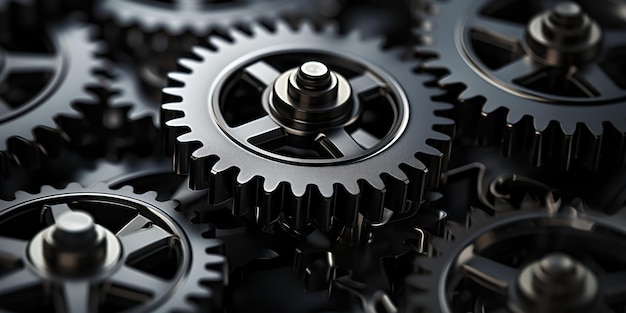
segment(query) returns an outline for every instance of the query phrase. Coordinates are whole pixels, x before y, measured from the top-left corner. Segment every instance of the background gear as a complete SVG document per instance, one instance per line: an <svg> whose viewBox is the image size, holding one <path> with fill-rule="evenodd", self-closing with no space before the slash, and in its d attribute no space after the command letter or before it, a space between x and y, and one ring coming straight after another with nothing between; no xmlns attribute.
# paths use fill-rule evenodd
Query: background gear
<svg viewBox="0 0 626 313"><path fill-rule="evenodd" d="M0 307L10 311L47 310L69 312L125 311L131 310L168 312L210 307L210 303L218 304L223 275L224 258L218 254L221 244L219 240L203 238L210 229L206 225L191 225L188 213L177 212L177 202L159 202L154 199L155 193L135 194L130 187L113 190L101 184L85 189L76 184L70 184L66 189L58 190L45 186L39 194L20 193L14 201L1 203L1 222L2 258L10 262L1 262L8 267L2 267ZM37 241L41 230L59 221L67 211L86 212L93 216L95 224L104 226L111 235L117 237L123 249L119 257L120 263L114 256L110 264L108 260L103 263L106 267L86 273L65 274L53 273L54 267L47 256L38 257ZM108 242L109 246L106 253L114 253L116 240ZM32 301L32 297L37 297L39 301ZM205 250L207 255L200 257Z"/></svg>
<svg viewBox="0 0 626 313"><path fill-rule="evenodd" d="M47 35L39 34L29 34L41 41L18 40L3 44L1 52L3 61L0 77L2 84L0 95L1 102L0 129L0 154L2 158L11 158L23 166L36 166L43 155L57 153L62 142L63 133L59 132L55 124L67 125L82 116L71 106L77 102L96 103L98 99L87 91L88 87L99 86L99 80L93 73L104 68L102 61L95 56L103 50L98 43L91 41L93 29L84 25L69 22L51 26Z"/></svg>
<svg viewBox="0 0 626 313"><path fill-rule="evenodd" d="M623 84L622 46L626 45L626 30L623 17L616 15L615 10L625 5L621 2L602 1L602 6L595 2L581 0L576 4L570 3L560 4L583 8L580 14L588 14L592 36L602 36L601 41L585 37L577 40L591 40L576 47L559 46L536 32L550 33L548 29L526 31L526 28L542 22L536 14L543 13L546 19L559 15L554 1L512 1L504 3L489 0L436 2L437 11L428 18L420 32L428 46L439 58L427 62L424 69L450 69L439 78L439 85L457 90L460 110L458 123L464 123L469 113L477 124L473 126L479 143L501 145L504 155L527 154L534 165L551 164L566 170L577 164L589 169L622 167L625 163L625 142L626 120L623 107L626 100L626 88ZM546 48L555 59L547 59L541 55ZM570 52L587 44L591 45L580 52ZM545 47L536 40L547 42Z"/></svg>
<svg viewBox="0 0 626 313"><path fill-rule="evenodd" d="M468 229L459 224L449 223L449 240L433 238L432 243L439 256L432 258L416 258L416 267L423 273L409 276L407 284L413 287L407 293L407 312L458 312L487 312L537 309L520 296L518 274L535 261L544 259L554 253L564 254L588 268L593 269L595 277L602 287L593 290L599 302L579 303L579 309L595 311L611 311L623 305L623 298L619 298L622 273L620 268L614 265L625 260L615 255L610 256L596 242L619 243L624 233L623 210L612 216L584 211L579 203L572 206L563 206L557 210L545 208L498 213L492 218L479 211L472 212ZM560 299L564 304L573 299L565 297ZM550 304L543 303L541 310L549 308ZM589 288L594 284L584 283Z"/></svg>
<svg viewBox="0 0 626 313"><path fill-rule="evenodd" d="M262 225L282 218L292 227L301 228L314 219L323 230L330 226L333 216L346 225L354 224L358 210L371 221L380 221L384 207L400 212L411 209L411 201L418 205L426 180L426 167L432 183L436 182L443 163L442 151L446 151L447 136L432 129L435 124L448 125L448 120L434 116L434 111L446 107L430 102L428 88L418 88L420 80L409 69L412 63L400 61L393 53L379 51L377 42L359 40L356 35L341 38L328 30L324 33L316 33L306 24L299 30L294 30L281 22L273 32L258 25L252 26L250 34L237 30L230 35L236 39L230 43L214 38L212 42L217 48L216 52L201 48L193 49L197 59L185 59L179 62L188 72L170 74L170 78L185 86L167 88L162 109L162 122L169 151L174 153L176 172L190 174L192 188L209 188L209 199L214 204L234 197L234 214L252 213ZM296 131L275 122L261 106L273 80L281 72L312 58L330 64L351 80L355 94L361 96L372 95L382 101L376 108L387 108L391 111L368 111L367 102L361 99L364 112L357 113L354 134L349 134L349 127L331 126L338 131L318 136L314 130L302 136ZM384 127L382 132L372 133L365 116L376 121L375 127ZM440 151L427 144L431 140L442 143ZM291 143L290 140L305 142L309 147ZM248 90L249 95L241 98L239 90ZM333 147L341 151L333 157ZM359 134L364 141L357 142ZM257 144L249 138L258 138ZM384 92L376 95L372 90ZM387 116L389 121L380 120Z"/></svg>

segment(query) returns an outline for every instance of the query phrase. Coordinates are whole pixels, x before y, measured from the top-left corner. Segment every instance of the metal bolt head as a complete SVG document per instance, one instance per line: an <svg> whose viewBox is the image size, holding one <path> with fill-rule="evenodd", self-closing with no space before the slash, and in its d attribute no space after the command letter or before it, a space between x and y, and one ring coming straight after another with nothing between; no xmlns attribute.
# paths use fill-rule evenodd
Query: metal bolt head
<svg viewBox="0 0 626 313"><path fill-rule="evenodd" d="M73 211L62 214L56 221L52 235L52 237L57 245L68 248L78 248L93 245L97 238L96 226L93 219L89 214L82 212L77 212Z"/></svg>
<svg viewBox="0 0 626 313"><path fill-rule="evenodd" d="M327 66L323 63L316 61L309 61L304 63L299 67L296 78L296 82L304 89L319 90L325 89L331 82L330 71Z"/></svg>
<svg viewBox="0 0 626 313"><path fill-rule="evenodd" d="M540 261L539 265L541 269L547 276L556 280L560 280L564 278L575 278L576 270L576 264L574 260L567 255L560 253L555 253L547 256Z"/></svg>
<svg viewBox="0 0 626 313"><path fill-rule="evenodd" d="M571 2L559 2L553 9L550 15L550 19L555 25L560 26L566 28L575 28L583 24L584 20L584 14L582 9L577 3Z"/></svg>

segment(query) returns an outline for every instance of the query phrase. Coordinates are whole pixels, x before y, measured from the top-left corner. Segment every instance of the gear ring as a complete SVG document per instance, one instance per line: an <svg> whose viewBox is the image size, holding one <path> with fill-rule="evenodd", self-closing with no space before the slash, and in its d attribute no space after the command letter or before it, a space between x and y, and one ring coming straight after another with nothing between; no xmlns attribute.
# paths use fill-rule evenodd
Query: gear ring
<svg viewBox="0 0 626 313"><path fill-rule="evenodd" d="M22 166L31 167L37 166L42 155L58 153L60 143L65 134L57 130L55 123L61 125L68 120L81 118L81 114L70 106L75 102L93 103L98 101L85 88L99 85L98 78L91 74L97 70L102 70L105 66L101 59L96 58L96 54L102 52L102 46L90 40L92 28L74 23L57 24L50 28L49 38L44 41L53 47L53 50L20 50L20 46L0 50L0 81L2 81L2 92L0 92L0 132L3 136L0 140L0 158L12 159ZM67 119L62 121L60 116Z"/></svg>
<svg viewBox="0 0 626 313"><path fill-rule="evenodd" d="M165 88L162 122L167 148L174 153L176 172L182 173L190 172L193 189L209 188L209 200L214 204L234 197L235 214L254 213L260 223L271 223L284 214L289 226L302 227L313 218L323 230L330 226L333 215L346 225L355 224L357 209L370 221L381 221L383 207L400 212L410 209L410 201L419 203L427 177L436 183L441 169L449 137L432 129L434 124L449 125L449 120L435 116L434 111L446 108L429 100L427 88L413 88L420 85L419 77L407 70L412 64L400 61L395 54L380 52L377 41L359 41L356 34L342 39L329 29L324 33L317 33L306 23L297 31L280 22L273 33L259 25L253 26L251 35L238 30L231 33L235 43L227 43L215 38L212 42L217 48L217 53L201 47L193 49L199 60L184 59L179 62L190 73L171 73L170 79L181 82L185 87ZM269 87L281 71L269 64L277 60L289 60L279 68L285 71L316 57L350 78L358 96L384 95L380 105L390 110L393 121L374 142L375 149L367 149L368 145L358 141L343 126L331 127L323 131L297 129L274 120L267 102ZM240 110L243 114L233 114L232 105L227 105L225 99L231 99L241 85L252 90L255 98L246 100L255 105ZM319 150L310 153L293 144L279 143L278 147L288 149L278 153L262 143L276 143L282 132ZM352 130L368 130L358 125L366 109L362 109L355 119L351 117L345 125L355 125ZM342 158L341 150L350 151L358 146L357 156ZM249 138L263 139L258 142L241 137L238 130L251 131ZM324 140L324 133L338 133L337 141ZM430 140L442 143L440 151L429 145ZM231 117L243 116L244 120L234 121ZM333 158L334 146L341 152ZM387 60L385 66L378 66L381 60ZM214 58L221 59L219 63L208 61ZM380 68L390 71L394 76L388 74Z"/></svg>
<svg viewBox="0 0 626 313"><path fill-rule="evenodd" d="M40 194L17 193L15 201L1 203L2 229L0 233L2 263L0 279L0 308L19 311L30 306L45 306L33 310L70 312L125 311L156 311L160 312L191 311L204 308L209 303L217 303L223 278L224 257L215 253L220 251L221 244L220 240L203 238L203 233L211 230L201 225L192 225L187 214L176 211L178 204L174 201L158 202L155 193L135 194L129 186L114 191L101 183L85 189L77 184L71 184L60 191L44 185ZM43 254L37 243L47 242L46 233L51 233L58 246L65 249L67 244L76 242L77 238L69 237L72 241L60 237L57 223L76 212L87 212L92 216L97 228L108 237L107 247L102 265L85 272L80 271L88 267L86 262L80 267L50 261L59 252L61 258L72 254L63 254L65 250L46 249L44 243ZM201 261L192 259L192 255L203 250L207 253ZM74 220L85 219L85 213L80 213ZM31 297L40 297L47 301L32 301ZM88 258L97 258L99 254L90 254ZM76 223L65 226L77 227ZM22 225L31 225L26 230ZM146 258L154 261L145 262ZM59 272L59 267L66 271ZM108 210L103 214L102 209Z"/></svg>
<svg viewBox="0 0 626 313"><path fill-rule="evenodd" d="M407 277L407 312L557 312L587 312L592 311L611 312L613 307L623 305L623 273L617 264L626 262L624 257L602 251L597 242L623 243L623 239L626 234L624 227L625 209L611 216L595 212L585 212L579 204L574 207L564 206L557 210L535 209L496 213L495 217L487 216L484 212L476 210L470 214L470 224L468 228L459 224L449 223L448 241L440 237L432 237L431 244L438 253L434 258L416 258L415 265L421 272ZM551 261L554 253L558 253L560 261L571 260L582 267L583 272L592 276L585 286L590 287L597 286L591 290L582 289L574 292L573 298L560 298L560 303L552 303L544 297L539 307L526 289L542 287L538 282L531 288L528 284L528 270L546 260ZM554 290L564 286L562 282L550 287ZM575 304L576 308L564 307Z"/></svg>
<svg viewBox="0 0 626 313"><path fill-rule="evenodd" d="M625 30L611 24L609 16L617 17L605 11L609 4L598 7L595 3L579 0L582 15L591 26L587 38L567 38L563 41L581 40L580 47L566 46L561 47L542 36L549 31L540 27L542 21L558 14L558 6L552 7L553 2L532 3L516 1L503 5L495 0L437 2L435 12L424 25L432 25L419 30L425 37L425 42L439 55L438 59L426 63L424 70L450 69L449 73L438 79L441 86L451 86L458 83L464 84L458 98L462 110L474 110L477 131L476 139L480 144L501 146L504 154L510 156L526 153L533 165L552 164L566 170L575 165L594 170L600 167L623 167L626 159L625 139L626 123L623 106L626 101L626 86L620 84L619 74L610 68L619 68L619 47L626 46ZM599 7L606 8L599 14ZM560 3L564 6L573 3Z"/></svg>

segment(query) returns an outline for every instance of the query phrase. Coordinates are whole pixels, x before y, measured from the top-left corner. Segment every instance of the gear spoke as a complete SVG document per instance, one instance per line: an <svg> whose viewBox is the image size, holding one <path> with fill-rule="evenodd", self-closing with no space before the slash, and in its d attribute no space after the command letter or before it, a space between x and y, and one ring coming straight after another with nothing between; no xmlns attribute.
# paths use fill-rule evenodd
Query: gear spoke
<svg viewBox="0 0 626 313"><path fill-rule="evenodd" d="M138 230L132 233L127 234L118 237L122 245L126 255L131 255L145 250L150 252L156 246L163 243L174 236L157 226L153 225L151 227Z"/></svg>
<svg viewBox="0 0 626 313"><path fill-rule="evenodd" d="M499 41L504 40L508 42L517 42L521 40L524 36L526 26L512 22L499 19L492 18L487 16L482 16L472 21L472 28L481 30L485 33L492 35L494 40L498 40ZM500 43L498 42L489 42L492 43Z"/></svg>
<svg viewBox="0 0 626 313"><path fill-rule="evenodd" d="M589 95L605 95L614 93L621 89L609 75L599 66L594 64L587 67L580 72L573 76L572 80L576 85L579 88Z"/></svg>
<svg viewBox="0 0 626 313"><path fill-rule="evenodd" d="M125 293L127 297L137 301L137 293L141 293L139 302L147 301L163 291L169 289L169 285L167 281L142 271L127 266L123 266L111 277L110 282L117 287L123 288L133 292Z"/></svg>
<svg viewBox="0 0 626 313"><path fill-rule="evenodd" d="M491 290L500 294L505 294L507 288L511 282L515 281L518 271L515 269L487 258L474 254L467 260L463 262L462 267L465 271L467 276L479 284Z"/></svg>
<svg viewBox="0 0 626 313"><path fill-rule="evenodd" d="M358 144L354 139L346 130L342 128L338 128L325 133L322 138L318 140L323 149L331 155L337 158L362 153L365 149Z"/></svg>
<svg viewBox="0 0 626 313"><path fill-rule="evenodd" d="M10 52L6 54L5 66L8 73L16 73L51 72L59 65L59 55L49 54L23 53Z"/></svg>
<svg viewBox="0 0 626 313"><path fill-rule="evenodd" d="M92 307L94 302L92 298L95 293L91 293L91 287L88 281L65 281L62 286L62 297L64 312L72 313L93 312Z"/></svg>
<svg viewBox="0 0 626 313"><path fill-rule="evenodd" d="M231 133L236 137L243 140L250 140L254 139L255 143L259 137L262 143L274 139L283 135L282 127L275 122L268 114L262 117L249 122L239 126L231 129Z"/></svg>
<svg viewBox="0 0 626 313"><path fill-rule="evenodd" d="M40 278L26 267L23 267L18 270L13 271L3 276L0 276L0 297L6 296L14 293L34 287L42 283L41 282Z"/></svg>
<svg viewBox="0 0 626 313"><path fill-rule="evenodd" d="M4 264L8 260L9 262L21 259L24 255L26 251L28 245L28 241L13 238L5 237L0 236L0 264Z"/></svg>
<svg viewBox="0 0 626 313"><path fill-rule="evenodd" d="M354 77L349 80L352 90L354 94L359 95L370 92L376 89L380 88L385 85L370 73L366 73L361 75Z"/></svg>
<svg viewBox="0 0 626 313"><path fill-rule="evenodd" d="M45 220L48 225L53 225L58 218L63 214L72 211L70 207L67 204L63 203L64 204L50 205L45 205L44 207L43 216Z"/></svg>
<svg viewBox="0 0 626 313"><path fill-rule="evenodd" d="M130 221L123 226L116 234L116 236L124 236L138 231L145 227L146 225L150 223L150 220L143 216L138 214L137 216L136 216Z"/></svg>
<svg viewBox="0 0 626 313"><path fill-rule="evenodd" d="M605 300L608 304L617 301L621 301L626 294L626 270L621 272L607 274L600 279L600 286L602 286Z"/></svg>
<svg viewBox="0 0 626 313"><path fill-rule="evenodd" d="M262 90L267 87L272 85L275 79L280 76L280 72L266 62L260 61L245 68L244 71L243 79L258 89Z"/></svg>
<svg viewBox="0 0 626 313"><path fill-rule="evenodd" d="M522 77L526 77L530 75L538 69L536 67L529 58L525 57L521 57L503 66L493 73L499 77L504 77L508 78L507 82L513 82L517 78Z"/></svg>

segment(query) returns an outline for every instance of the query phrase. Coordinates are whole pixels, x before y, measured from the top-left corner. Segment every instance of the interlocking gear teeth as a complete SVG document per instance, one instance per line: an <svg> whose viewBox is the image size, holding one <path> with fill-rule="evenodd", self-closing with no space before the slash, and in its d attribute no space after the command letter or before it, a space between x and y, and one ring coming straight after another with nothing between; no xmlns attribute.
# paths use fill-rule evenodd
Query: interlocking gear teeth
<svg viewBox="0 0 626 313"><path fill-rule="evenodd" d="M192 51L196 59L183 59L178 63L186 69L185 73L170 74L171 87L165 88L161 117L166 150L174 155L176 172L183 174L189 173L192 188L209 188L209 202L217 203L234 197L234 211L244 214L248 212L257 215L257 219L271 221L288 216L287 211L297 212L299 228L317 214L329 217L342 215L344 210L350 213L341 222L351 224L355 219L355 206L372 221L381 220L384 206L401 212L410 208L406 201L419 203L427 181L435 183L446 157L442 154L448 150L450 138L435 131L431 122L435 111L445 107L429 100L430 89L414 87L424 84L410 69L412 63L402 61L379 50L378 41L363 41L353 34L343 38L324 31L317 33L310 25L294 29L282 21L271 31L259 25L251 26L252 35L235 29L232 43L212 41L215 51L196 46ZM396 143L388 145L379 155L338 165L306 166L297 158L289 162L268 159L241 147L223 131L210 112L219 108L203 102L218 93L221 84L229 72L241 70L240 62L252 62L265 56L242 53L257 50L266 54L303 53L309 52L322 57L330 53L349 59L355 58L366 65L388 70L399 82L402 93L408 93L409 111L406 116L408 123L403 134L398 134ZM435 149L426 142L444 142L445 151ZM316 203L331 208L331 212L317 213ZM316 221L321 225L332 225L330 220ZM450 121L444 118L434 120L450 125ZM375 174L367 175L372 169L376 169ZM211 118L201 122L203 115ZM351 205L347 210L339 205ZM206 128L203 132L196 128Z"/></svg>
<svg viewBox="0 0 626 313"><path fill-rule="evenodd" d="M478 55L469 32L479 28L479 23L495 25L487 30L497 32L496 25L517 25L509 20L498 21L498 17L489 16L481 10L494 2L488 0L475 1L451 1L434 3L437 10L426 17L425 24L431 26L415 30L422 38L424 52L433 52L439 58L426 61L422 69L426 71L449 69L447 73L439 77L439 85L445 87L460 83L465 87L455 95L458 99L458 106L465 106L464 110L471 111L472 119L478 123L471 136L480 144L501 146L506 156L525 155L534 166L549 165L563 169L580 168L595 170L603 168L617 168L625 166L626 152L626 121L622 109L626 92L617 88L613 91L585 98L573 95L561 96L536 91L501 79L495 70L489 69ZM597 70L603 73L599 62L608 62L602 54L598 60L580 67L580 74ZM616 40L610 39L603 48L607 51L615 48L610 45ZM622 37L626 38L623 30L618 29L607 33L609 37L621 31ZM521 54L528 50L521 37L516 39L522 44ZM595 16L596 20L602 24L602 16ZM590 84L602 84L586 78ZM468 119L466 113L458 119ZM544 3L544 10L552 9ZM520 60L529 56L522 56Z"/></svg>
<svg viewBox="0 0 626 313"><path fill-rule="evenodd" d="M102 202L120 203L124 206L129 206L147 207L148 213L145 217L159 216L171 227L178 230L181 241L186 247L184 252L190 252L185 257L181 256L184 269L180 271L180 276L170 292L160 294L158 299L153 299L141 307L133 307L134 310L142 312L152 311L157 312L190 312L218 308L222 305L222 290L225 279L225 259L222 253L222 241L210 237L211 229L208 224L194 224L190 222L194 217L192 212L181 212L177 201L157 201L155 192L148 192L141 194L134 193L132 187L127 186L117 189L112 189L105 183L99 183L86 188L76 183L71 183L61 190L48 186L42 186L41 192L33 194L22 192L16 192L16 199L12 201L0 201L0 216L20 209L23 214L33 209L33 204L41 204L51 202L60 203L64 201L80 202L82 200ZM101 280L107 281L107 274L100 278L97 274L89 284L97 289ZM155 220L153 225L147 218L148 228L136 229L135 234L152 228L163 222ZM6 275L0 278L0 286L6 287ZM79 301L78 295L72 294L72 301ZM62 284L63 280L55 280L52 285ZM56 303L59 309L63 303ZM5 240L6 232L0 239ZM134 233L130 233L122 236L129 236ZM42 284L45 278L41 276ZM1 293L4 288L0 288Z"/></svg>
<svg viewBox="0 0 626 313"><path fill-rule="evenodd" d="M74 104L79 103L98 103L97 96L87 89L102 84L93 73L105 68L103 61L95 56L102 53L103 46L97 42L91 41L95 28L76 22L69 22L50 26L48 35L52 43L53 49L49 54L33 55L35 59L23 64L16 63L16 66L41 66L38 70L43 73L53 73L52 77L38 93L15 109L16 114L6 116L0 125L0 131L3 135L0 141L0 151L6 151L3 155L12 157L20 165L30 167L36 167L44 155L57 154L63 142L69 139L65 133L56 129L62 128L67 123L81 119L82 115ZM7 63L11 64L11 56L18 52L8 51L7 56ZM17 109L26 110L17 114Z"/></svg>

